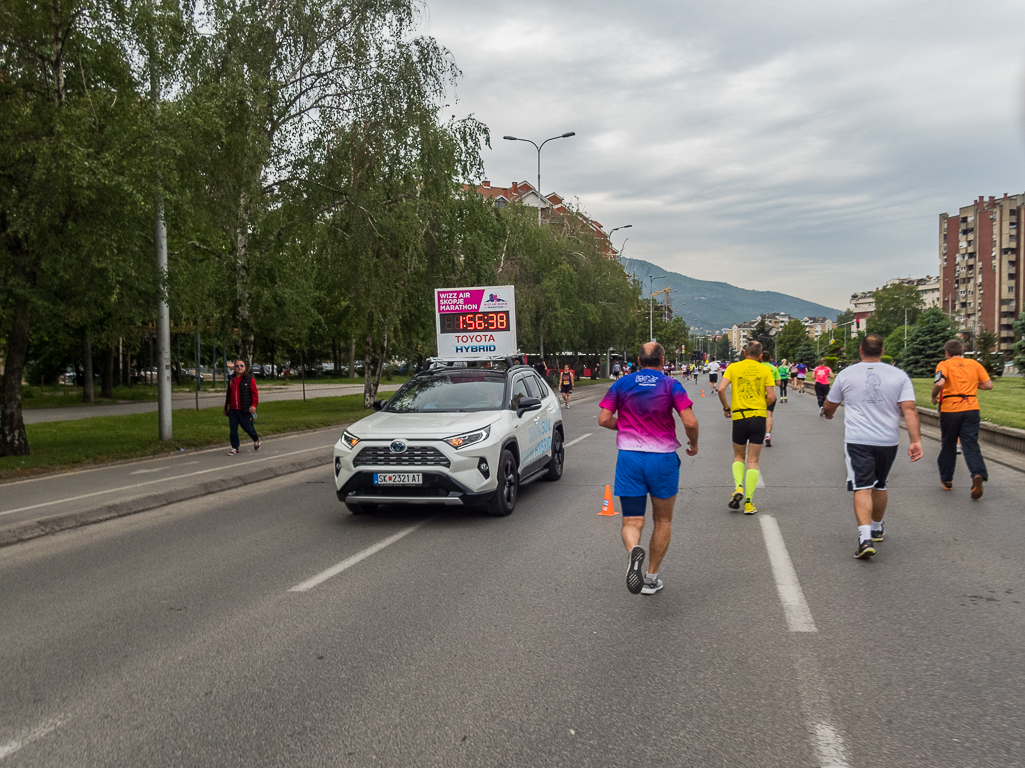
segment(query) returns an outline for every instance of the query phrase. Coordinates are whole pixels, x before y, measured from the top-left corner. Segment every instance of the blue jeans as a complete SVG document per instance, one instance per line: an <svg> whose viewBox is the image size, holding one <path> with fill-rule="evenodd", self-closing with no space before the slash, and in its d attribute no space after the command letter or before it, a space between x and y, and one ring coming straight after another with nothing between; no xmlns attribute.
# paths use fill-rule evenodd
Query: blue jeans
<svg viewBox="0 0 1025 768"><path fill-rule="evenodd" d="M259 439L253 422L253 415L247 411L230 409L228 413L230 432L230 441L232 448L237 449L241 446L238 432L239 425L250 437L254 443Z"/></svg>

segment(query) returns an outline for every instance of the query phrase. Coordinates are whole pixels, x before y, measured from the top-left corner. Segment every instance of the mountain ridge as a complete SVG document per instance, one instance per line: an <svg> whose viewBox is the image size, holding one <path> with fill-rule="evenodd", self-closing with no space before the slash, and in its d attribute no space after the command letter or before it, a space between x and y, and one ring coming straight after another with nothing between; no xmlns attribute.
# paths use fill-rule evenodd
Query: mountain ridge
<svg viewBox="0 0 1025 768"><path fill-rule="evenodd" d="M675 314L682 317L692 329L702 331L717 331L750 320L761 314L772 312L785 312L799 319L808 316L822 316L834 320L841 310L774 291L760 291L745 289L723 282L701 280L670 271L644 260L623 257L621 262L626 272L643 279L642 297L648 294L647 275L667 275L669 280L655 280L654 289L659 290L668 286L673 289L671 303Z"/></svg>

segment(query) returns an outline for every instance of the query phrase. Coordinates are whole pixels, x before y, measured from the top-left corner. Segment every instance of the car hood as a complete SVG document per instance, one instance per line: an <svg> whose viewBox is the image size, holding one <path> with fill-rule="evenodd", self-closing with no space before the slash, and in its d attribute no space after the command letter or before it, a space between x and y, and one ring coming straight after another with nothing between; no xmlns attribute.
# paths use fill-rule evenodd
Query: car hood
<svg viewBox="0 0 1025 768"><path fill-rule="evenodd" d="M369 416L351 425L347 430L352 434L364 440L419 439L441 439L484 427L498 420L500 412L492 411L466 413L397 413L379 412Z"/></svg>

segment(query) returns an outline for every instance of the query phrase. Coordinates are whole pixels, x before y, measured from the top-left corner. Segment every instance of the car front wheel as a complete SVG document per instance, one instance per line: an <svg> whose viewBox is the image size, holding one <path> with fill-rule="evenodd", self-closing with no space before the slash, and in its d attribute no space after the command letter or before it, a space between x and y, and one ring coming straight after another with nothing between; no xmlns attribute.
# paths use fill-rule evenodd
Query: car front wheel
<svg viewBox="0 0 1025 768"><path fill-rule="evenodd" d="M497 475L498 488L494 497L488 504L486 508L487 513L492 516L507 516L514 510L518 494L518 472L514 456L507 450L502 450Z"/></svg>
<svg viewBox="0 0 1025 768"><path fill-rule="evenodd" d="M556 481L561 478L564 470L565 449L561 432L557 430L553 433L552 444L552 456L548 466L548 470L543 478L548 481Z"/></svg>

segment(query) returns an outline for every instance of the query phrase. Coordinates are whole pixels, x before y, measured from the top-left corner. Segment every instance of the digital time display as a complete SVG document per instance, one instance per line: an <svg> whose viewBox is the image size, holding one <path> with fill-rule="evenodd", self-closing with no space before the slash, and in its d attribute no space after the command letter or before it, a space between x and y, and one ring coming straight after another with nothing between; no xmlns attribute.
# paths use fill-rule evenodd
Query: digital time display
<svg viewBox="0 0 1025 768"><path fill-rule="evenodd" d="M445 313L440 315L440 334L451 334L482 331L503 332L509 331L509 312L504 310L499 312L483 312Z"/></svg>

